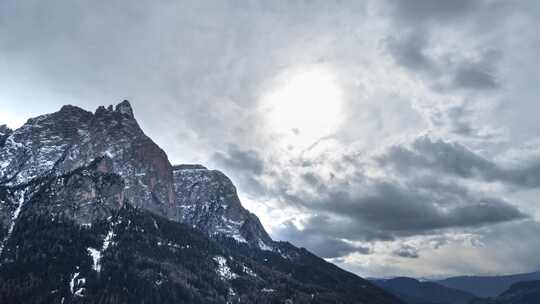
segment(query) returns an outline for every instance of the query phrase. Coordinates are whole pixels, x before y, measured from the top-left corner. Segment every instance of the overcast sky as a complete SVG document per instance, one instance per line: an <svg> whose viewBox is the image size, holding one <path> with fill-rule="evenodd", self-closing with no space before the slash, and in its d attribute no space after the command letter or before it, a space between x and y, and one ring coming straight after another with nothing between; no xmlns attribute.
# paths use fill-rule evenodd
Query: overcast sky
<svg viewBox="0 0 540 304"><path fill-rule="evenodd" d="M91 109L129 99L142 129L166 151L172 163L199 163L224 171L237 184L244 205L257 214L275 239L289 240L363 276L433 276L527 272L540 270L540 118L540 34L540 1L476 0L269 1L79 1L1 0L0 5L0 122L16 128L33 116L58 110L64 103Z"/></svg>

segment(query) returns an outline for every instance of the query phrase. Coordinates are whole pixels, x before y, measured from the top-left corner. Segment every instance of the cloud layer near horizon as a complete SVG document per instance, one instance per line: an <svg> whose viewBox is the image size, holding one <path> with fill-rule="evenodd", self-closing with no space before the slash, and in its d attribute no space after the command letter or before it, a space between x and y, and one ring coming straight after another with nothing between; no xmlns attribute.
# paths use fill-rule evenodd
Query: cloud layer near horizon
<svg viewBox="0 0 540 304"><path fill-rule="evenodd" d="M65 103L91 109L128 98L142 127L167 153L174 163L202 163L225 171L237 185L245 205L259 215L274 237L302 245L346 268L366 276L406 275L427 276L479 273L505 273L540 270L539 242L521 242L539 234L540 140L538 69L540 38L537 34L540 6L535 1L471 0L420 0L276 2L142 1L24 1L1 1L0 7L0 122L16 127L30 117L57 110ZM312 139L301 127L282 133L270 119L262 101L291 78L306 71L327 74L340 93L340 113L331 132ZM306 111L292 104L298 118L312 116L309 101L302 101Z"/></svg>

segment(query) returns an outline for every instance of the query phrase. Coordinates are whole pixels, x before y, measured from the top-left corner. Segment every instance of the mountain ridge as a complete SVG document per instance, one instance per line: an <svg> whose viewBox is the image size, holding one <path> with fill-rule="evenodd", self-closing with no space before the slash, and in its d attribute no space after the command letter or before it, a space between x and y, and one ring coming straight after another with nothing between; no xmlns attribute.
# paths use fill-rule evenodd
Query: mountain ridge
<svg viewBox="0 0 540 304"><path fill-rule="evenodd" d="M452 277L441 280L435 280L435 282L448 287L466 291L474 294L479 297L495 297L509 288L512 284L524 281L540 280L540 271L535 272L514 274L509 275L489 276L462 276Z"/></svg>
<svg viewBox="0 0 540 304"><path fill-rule="evenodd" d="M242 206L233 184L223 173L197 165L171 165L165 152L143 133L137 122L129 102L125 101L116 106L100 107L93 113L74 106L64 106L57 112L30 119L20 128L9 132L7 128L0 129L3 142L0 148L0 302L13 303L303 303L363 303L398 304L403 302L365 280L289 243L272 241L257 217Z"/></svg>
<svg viewBox="0 0 540 304"><path fill-rule="evenodd" d="M485 299L479 299L470 303L471 304L532 304L539 303L540 299L540 280L533 281L521 281L513 284L506 290L499 295L493 298Z"/></svg>
<svg viewBox="0 0 540 304"><path fill-rule="evenodd" d="M397 277L390 279L386 279L370 280L376 285L396 295L409 304L424 304L428 303L439 304L467 304L472 300L476 298L473 294L460 290L447 287L434 282L422 281L407 277Z"/></svg>
<svg viewBox="0 0 540 304"><path fill-rule="evenodd" d="M30 119L20 128L10 133L6 140L5 148L0 152L0 181L13 185L22 184L30 179L42 176L51 170L63 173L89 163L96 158L106 156L112 160L111 169L123 177L126 183L125 195L136 205L171 219L182 221L184 217L177 207L186 205L187 201L177 202L178 192L186 189L179 190L174 175L175 171L165 152L144 133L137 122L129 102L125 100L114 107L112 105L107 107L101 106L93 113L72 105L63 106L58 112L43 115ZM248 225L236 235L247 234L242 237L250 239L257 234L259 238L251 240L253 244L271 247L271 240L258 221L251 218L252 226ZM229 180L228 190L230 199L226 202L236 206L239 212L246 213L236 196L236 189ZM208 174L216 175L218 171L206 170L198 173L206 179ZM206 231L210 227L198 227ZM221 179L228 179L223 173ZM212 229L211 234L220 230ZM201 169L203 165L193 165ZM248 233L253 234L249 238Z"/></svg>

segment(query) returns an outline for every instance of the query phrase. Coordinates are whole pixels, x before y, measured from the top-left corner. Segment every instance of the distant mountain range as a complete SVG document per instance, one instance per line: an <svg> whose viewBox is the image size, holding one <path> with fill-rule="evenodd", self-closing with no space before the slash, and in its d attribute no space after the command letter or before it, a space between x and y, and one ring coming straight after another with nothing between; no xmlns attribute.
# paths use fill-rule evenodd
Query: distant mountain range
<svg viewBox="0 0 540 304"><path fill-rule="evenodd" d="M536 272L510 275L494 276L464 276L452 277L442 280L434 281L437 283L447 287L466 291L480 297L495 297L507 290L514 284L519 282L528 281L540 280L540 271Z"/></svg>
<svg viewBox="0 0 540 304"><path fill-rule="evenodd" d="M394 294L407 303L412 304L466 304L476 298L473 294L456 289L451 288L432 282L422 282L416 279L404 277L399 277L391 279L385 279L371 280L374 284Z"/></svg>
<svg viewBox="0 0 540 304"><path fill-rule="evenodd" d="M540 281L525 281L523 282L515 283L507 290L498 296L494 298L490 299L480 299L472 301L470 304L535 304L540 303Z"/></svg>
<svg viewBox="0 0 540 304"><path fill-rule="evenodd" d="M448 278L443 280L429 281L420 281L416 279L405 277L399 277L388 279L370 279L374 284L392 293L407 303L412 304L540 304L540 272L527 273L499 276L461 276Z"/></svg>

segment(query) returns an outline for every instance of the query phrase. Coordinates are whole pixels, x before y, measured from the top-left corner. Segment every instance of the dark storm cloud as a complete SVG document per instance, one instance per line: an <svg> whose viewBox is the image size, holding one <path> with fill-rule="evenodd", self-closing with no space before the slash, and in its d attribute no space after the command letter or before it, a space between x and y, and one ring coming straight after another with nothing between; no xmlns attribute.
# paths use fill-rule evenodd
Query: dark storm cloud
<svg viewBox="0 0 540 304"><path fill-rule="evenodd" d="M280 237L290 235L295 235L317 237L326 240L345 239L353 241L363 241L367 242L378 241L393 241L397 235L393 232L380 229L377 227L372 227L363 222L361 218L356 218L354 214L344 215L338 213L328 212L323 208L311 207L311 211L315 213L303 222L303 229L298 232L296 227L287 225L279 230L276 234ZM350 251L358 251L364 254L370 253L367 247L359 250L358 248Z"/></svg>
<svg viewBox="0 0 540 304"><path fill-rule="evenodd" d="M258 152L251 150L243 150L238 145L230 144L227 150L222 152L215 152L213 156L213 160L222 165L226 168L236 171L245 171L252 175L259 175L262 173L264 164Z"/></svg>
<svg viewBox="0 0 540 304"><path fill-rule="evenodd" d="M477 51L479 55L477 59L469 59L459 58L452 62L453 66L453 73L451 82L449 87L455 89L464 89L482 91L487 91L501 88L502 84L498 78L499 68L498 68L503 58L502 52L496 49L490 48L481 48Z"/></svg>
<svg viewBox="0 0 540 304"><path fill-rule="evenodd" d="M226 172L231 172L232 177L238 181L243 186L242 190L248 193L253 193L257 195L262 195L265 190L259 179L264 169L264 162L258 152L254 150L245 150L234 144L229 144L226 150L215 152L210 160L217 165L219 170L220 169Z"/></svg>
<svg viewBox="0 0 540 304"><path fill-rule="evenodd" d="M309 173L302 174L302 177L303 181L307 183L310 187L317 188L321 190L326 189L326 187L325 182L321 181L318 177L317 175L312 172L307 172Z"/></svg>
<svg viewBox="0 0 540 304"><path fill-rule="evenodd" d="M273 197L281 197L289 204L296 204L314 215L306 221L304 230L299 232L295 226L288 226L277 235L315 235L327 240L343 239L368 242L394 240L404 237L435 234L445 231L464 229L480 229L496 224L516 221L529 218L527 214L505 199L486 193L472 189L463 181L479 180L483 182L496 182L513 187L535 187L539 170L529 163L520 168L504 168L500 165L477 154L461 144L435 140L427 136L421 136L407 145L391 146L374 159L378 166L394 178L375 178L366 175L366 162L357 154L345 155L334 164L337 176L329 180L315 171L302 174L300 189L311 189L316 194L298 193L291 193L286 180L283 187L267 189ZM339 177L339 171L353 169L354 173ZM305 247L318 248L313 241ZM446 242L442 238L439 243Z"/></svg>
<svg viewBox="0 0 540 304"><path fill-rule="evenodd" d="M415 259L420 257L418 250L418 249L412 246L409 245L405 245L401 247L393 252L394 255L404 258L410 258Z"/></svg>
<svg viewBox="0 0 540 304"><path fill-rule="evenodd" d="M400 34L395 34L387 38L385 42L387 50L397 64L413 72L423 76L426 81L437 91L448 92L454 90L468 90L485 91L497 89L501 86L497 78L497 65L500 60L501 56L500 52L493 50L477 50L480 58L478 59L462 58L461 54L450 51L443 55L436 56L428 54L428 50L435 46L431 40L430 36L430 32L425 29L417 29L400 32Z"/></svg>
<svg viewBox="0 0 540 304"><path fill-rule="evenodd" d="M415 0L411 1L397 1L387 1L384 11L390 12L395 24L396 32L389 36L386 41L387 50L397 63L414 73L420 73L433 89L443 91L463 90L486 91L497 89L501 86L497 76L498 71L497 67L501 59L501 53L494 45L488 50L488 44L481 46L475 46L467 51L477 54L472 57L464 56L464 50L451 50L444 46L444 40L437 36L437 30L441 28L459 28L466 32L477 32L480 37L489 30L489 17L482 14L490 15L491 19L500 17L503 6L494 1L480 1L468 0L446 1ZM428 53L436 48L448 50L436 55ZM481 23L486 19L485 25ZM464 49L468 47L464 43Z"/></svg>
<svg viewBox="0 0 540 304"><path fill-rule="evenodd" d="M390 152L385 156L392 155L392 161L402 165L396 169L399 179L395 180L373 178L365 175L362 162L347 157L347 168L356 167L356 172L341 180L325 183L322 176L312 173L308 174L309 178L302 178L303 183L299 189L311 189L316 194L291 194L288 186L270 189L272 197L280 197L289 204L295 204L314 214L305 224L306 228L301 232L333 239L344 239L358 241L391 240L402 237L432 234L444 230L477 228L499 223L527 218L528 216L507 201L474 191L458 183L448 180L447 176L459 175L465 178L474 178L469 162L464 162L463 158L478 162L477 167L490 168L490 163L478 157L473 158L474 154L450 158L453 162L444 163L438 160L431 163L415 155ZM388 165L389 159L379 160L383 166ZM298 233L282 231L280 234L288 235ZM417 170L426 170L422 174Z"/></svg>
<svg viewBox="0 0 540 304"><path fill-rule="evenodd" d="M316 217L306 222L303 230L298 229L294 224L287 222L283 228L282 226L277 234L284 239L286 239L299 246L307 248L323 258L332 258L344 256L354 252L362 254L370 254L371 250L367 247L355 246L334 237L324 235L319 227L320 220Z"/></svg>
<svg viewBox="0 0 540 304"><path fill-rule="evenodd" d="M476 174L482 172L492 172L496 170L495 164L469 150L465 147L456 143L448 143L441 140L434 141L428 137L422 137L415 140L409 148L405 146L397 146L391 147L387 153L379 157L379 162L383 165L389 164L395 167L396 170L402 170L406 171L418 169L430 169L435 168L444 173L451 173L466 178L471 178Z"/></svg>
<svg viewBox="0 0 540 304"><path fill-rule="evenodd" d="M448 100L445 106L427 106L424 112L432 124L438 129L464 138L476 140L491 140L498 134L477 119L483 114L478 112L478 104L501 92L505 85L505 80L501 75L506 51L502 46L501 39L495 39L492 33L496 27L493 23L495 19L503 24L514 9L499 1L471 1L467 0L445 1L413 0L415 1L387 1L383 11L390 15L394 30L384 41L387 53L397 65L401 67L413 78L419 80L434 93L439 94L441 100ZM459 41L455 40L454 31L460 32Z"/></svg>
<svg viewBox="0 0 540 304"><path fill-rule="evenodd" d="M420 170L437 171L441 174L452 174L464 178L475 178L483 180L487 182L498 182L509 185L530 188L536 188L540 187L540 159L534 159L526 161L512 167L504 167L473 152L464 146L458 143L451 143L440 140L433 140L428 137L420 137L410 147L398 146L391 148L386 155L381 156L379 160L382 165L388 164L401 171L412 172Z"/></svg>
<svg viewBox="0 0 540 304"><path fill-rule="evenodd" d="M479 136L478 131L473 126L472 122L471 122L474 112L470 110L465 106L454 106L444 110L446 111L438 111L432 114L430 118L432 123L439 128L446 128L449 132L460 135L472 137L481 137L486 135Z"/></svg>
<svg viewBox="0 0 540 304"><path fill-rule="evenodd" d="M435 63L426 55L424 50L428 45L428 33L419 31L417 32L412 32L404 33L400 36L390 36L386 42L388 51L398 64L412 70L434 73L436 68Z"/></svg>
<svg viewBox="0 0 540 304"><path fill-rule="evenodd" d="M391 183L380 182L372 187L369 194L363 194L340 192L326 193L321 200L305 202L310 208L323 211L346 218L350 224L349 228L341 231L341 237L352 239L365 237L362 232L367 231L377 231L381 235L389 235L398 236L422 234L442 229L464 227L477 227L489 224L514 220L526 217L523 213L505 201L492 198L476 198L472 196L457 197L451 192L433 192L428 188L399 187Z"/></svg>
<svg viewBox="0 0 540 304"><path fill-rule="evenodd" d="M289 195L287 199L292 200L314 213L327 215L314 217L308 221L306 230L315 235L361 241L386 240L407 236L430 234L443 230L476 228L528 218L526 214L505 200L488 196L471 190L459 183L453 182L451 178L478 179L488 182L498 182L508 186L531 187L538 187L540 167L533 161L519 168L505 168L473 152L462 145L429 138L425 136L417 139L409 146L394 146L376 160L383 168L391 165L400 178L392 182L375 179L365 176L362 169L363 165L353 158L344 157L348 167L358 166L358 170L354 178L348 178L346 182L338 182L330 184L323 188L316 186L324 183L322 177L312 173L304 175L305 186L320 190L315 196ZM273 194L279 196L279 190Z"/></svg>
<svg viewBox="0 0 540 304"><path fill-rule="evenodd" d="M470 64L462 66L457 69L453 79L453 86L457 88L484 89L486 90L491 89L495 89L499 87L499 85L494 75L490 70L492 69L491 66L485 66L477 64Z"/></svg>
<svg viewBox="0 0 540 304"><path fill-rule="evenodd" d="M398 19L402 22L414 24L422 23L422 21L443 22L453 21L471 13L484 1L474 0L455 0L451 1L439 0L412 0L408 1L392 0L388 0L387 2L390 6L390 10L394 18Z"/></svg>

